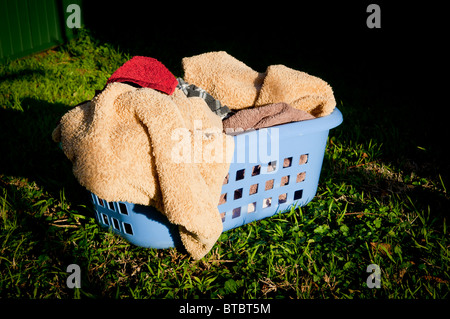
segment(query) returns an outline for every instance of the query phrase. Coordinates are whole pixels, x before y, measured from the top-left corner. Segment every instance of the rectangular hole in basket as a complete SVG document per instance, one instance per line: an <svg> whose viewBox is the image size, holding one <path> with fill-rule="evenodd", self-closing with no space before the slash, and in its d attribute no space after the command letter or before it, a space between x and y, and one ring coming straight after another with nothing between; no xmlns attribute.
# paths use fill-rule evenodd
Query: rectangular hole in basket
<svg viewBox="0 0 450 319"><path fill-rule="evenodd" d="M254 184L250 186L249 195L252 195L257 193L258 191L258 184Z"/></svg>
<svg viewBox="0 0 450 319"><path fill-rule="evenodd" d="M108 216L102 213L101 215L102 219L102 221L104 224L109 226L109 223Z"/></svg>
<svg viewBox="0 0 450 319"><path fill-rule="evenodd" d="M272 161L268 163L267 172L269 172L267 173L272 172L276 170L276 167L277 161Z"/></svg>
<svg viewBox="0 0 450 319"><path fill-rule="evenodd" d="M241 187L240 189L236 189L234 192L234 200L242 198L243 193L243 189Z"/></svg>
<svg viewBox="0 0 450 319"><path fill-rule="evenodd" d="M102 199L98 197L98 202L100 206L104 207L105 205L104 206L104 201Z"/></svg>
<svg viewBox="0 0 450 319"><path fill-rule="evenodd" d="M225 221L226 212L224 212L220 213L220 214L222 221L222 222L226 222Z"/></svg>
<svg viewBox="0 0 450 319"><path fill-rule="evenodd" d="M267 180L265 184L265 189L266 191L272 189L273 189L274 185L274 179L270 179L272 180Z"/></svg>
<svg viewBox="0 0 450 319"><path fill-rule="evenodd" d="M289 184L290 177L288 174L287 176L283 176L281 179L280 187L281 186L285 186Z"/></svg>
<svg viewBox="0 0 450 319"><path fill-rule="evenodd" d="M283 164L283 168L291 167L292 163L292 157L288 157L290 158L285 158Z"/></svg>
<svg viewBox="0 0 450 319"><path fill-rule="evenodd" d="M232 214L232 219L234 219L240 217L241 213L241 207L236 207L238 208L233 209Z"/></svg>
<svg viewBox="0 0 450 319"><path fill-rule="evenodd" d="M225 177L223 183L223 185L228 184L229 176L229 172Z"/></svg>
<svg viewBox="0 0 450 319"><path fill-rule="evenodd" d="M120 226L119 221L115 218L111 218L113 226L114 229L119 230L120 230Z"/></svg>
<svg viewBox="0 0 450 319"><path fill-rule="evenodd" d="M271 198L267 198L263 200L263 203L262 208L267 208L271 206L271 204L272 198L270 197Z"/></svg>
<svg viewBox="0 0 450 319"><path fill-rule="evenodd" d="M227 193L223 193L223 195L222 193L219 200L219 204L217 205L221 205L227 202Z"/></svg>
<svg viewBox="0 0 450 319"><path fill-rule="evenodd" d="M113 202L109 202L108 205L110 210L115 211L114 203Z"/></svg>
<svg viewBox="0 0 450 319"><path fill-rule="evenodd" d="M278 203L278 204L282 204L287 202L287 193L285 193L280 195L279 194Z"/></svg>
<svg viewBox="0 0 450 319"><path fill-rule="evenodd" d="M236 173L236 181L244 179L245 171L245 169L240 169L242 170L238 170Z"/></svg>
<svg viewBox="0 0 450 319"><path fill-rule="evenodd" d="M309 154L303 154L300 156L299 165L303 165L307 163L308 161Z"/></svg>
<svg viewBox="0 0 450 319"><path fill-rule="evenodd" d="M247 213L251 213L255 212L256 208L256 202L253 202L248 204L248 208Z"/></svg>
<svg viewBox="0 0 450 319"><path fill-rule="evenodd" d="M257 165L253 167L252 170L252 176L256 176L260 174L261 169L261 165Z"/></svg>
<svg viewBox="0 0 450 319"><path fill-rule="evenodd" d="M300 172L297 176L296 182L298 182L296 183L302 182L304 181L306 176L306 172Z"/></svg>
<svg viewBox="0 0 450 319"><path fill-rule="evenodd" d="M124 229L124 231L126 234L133 235L133 229L131 225L132 224L127 223L123 223Z"/></svg>
<svg viewBox="0 0 450 319"><path fill-rule="evenodd" d="M298 200L302 198L303 192L303 190L297 190L296 192L295 190L294 196L294 200Z"/></svg>
<svg viewBox="0 0 450 319"><path fill-rule="evenodd" d="M119 211L121 214L128 215L128 213L127 208L125 204L120 202L119 205Z"/></svg>

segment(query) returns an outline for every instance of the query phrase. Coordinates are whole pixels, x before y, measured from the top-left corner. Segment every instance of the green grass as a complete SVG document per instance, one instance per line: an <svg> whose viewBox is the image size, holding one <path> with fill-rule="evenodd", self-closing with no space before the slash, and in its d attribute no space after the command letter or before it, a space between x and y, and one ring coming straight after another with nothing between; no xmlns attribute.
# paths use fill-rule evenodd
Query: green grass
<svg viewBox="0 0 450 319"><path fill-rule="evenodd" d="M2 152L0 174L0 297L25 298L327 298L448 298L450 285L449 254L450 237L447 229L449 200L442 163L430 159L429 147L403 137L411 131L399 129L392 118L381 112L377 115L359 112L356 105L364 102L364 95L344 87L335 91L341 98L338 106L344 114L344 123L330 133L317 195L307 206L226 232L220 238L209 254L203 260L195 261L176 249L159 250L136 247L97 226L87 194L77 183L71 172L71 165L51 139L51 133L60 117L71 107L92 97L97 89L101 89L111 73L131 56L83 32L80 38L61 47L0 66L0 148ZM68 289L66 284L68 264L78 264L81 269L81 289ZM371 263L381 267L381 289L368 289L366 268Z"/></svg>

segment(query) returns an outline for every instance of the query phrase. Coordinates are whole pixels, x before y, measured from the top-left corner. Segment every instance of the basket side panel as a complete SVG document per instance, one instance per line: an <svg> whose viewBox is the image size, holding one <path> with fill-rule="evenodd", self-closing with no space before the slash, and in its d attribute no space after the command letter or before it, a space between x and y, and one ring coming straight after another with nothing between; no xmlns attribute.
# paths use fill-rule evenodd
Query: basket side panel
<svg viewBox="0 0 450 319"><path fill-rule="evenodd" d="M305 135L285 134L283 126L268 130L269 139L260 134L261 130L251 132L246 138L246 145L243 144L243 138L235 137L235 156L229 170L228 183L223 185L221 197L226 200L219 208L225 231L275 214L288 209L294 204L304 206L315 196L320 175L328 133L328 130L320 131ZM278 128L278 132L273 130Z"/></svg>
<svg viewBox="0 0 450 319"><path fill-rule="evenodd" d="M100 225L123 237L132 244L143 247L163 249L182 245L177 226L170 223L167 218L153 207L140 205L124 202L108 202L91 193L92 199L96 213L96 219Z"/></svg>

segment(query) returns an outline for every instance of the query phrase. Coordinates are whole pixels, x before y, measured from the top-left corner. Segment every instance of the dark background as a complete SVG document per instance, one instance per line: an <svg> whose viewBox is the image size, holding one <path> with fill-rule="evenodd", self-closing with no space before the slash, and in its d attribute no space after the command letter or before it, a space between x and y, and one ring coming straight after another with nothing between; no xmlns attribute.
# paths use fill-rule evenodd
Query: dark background
<svg viewBox="0 0 450 319"><path fill-rule="evenodd" d="M385 156L389 158L404 156L412 158L417 168L427 167L426 174L448 174L448 167L441 162L448 135L446 112L446 73L444 65L445 46L443 8L430 3L422 4L400 1L375 1L381 7L381 29L369 29L366 24L368 5L373 1L354 1L342 3L265 1L261 2L172 2L158 3L138 1L127 1L119 4L94 1L85 1L83 5L85 24L98 39L112 43L131 55L144 55L156 58L162 62L177 76L182 76L181 58L210 51L223 50L260 72L264 72L269 64L282 64L321 77L333 87L338 105L344 113L345 120L344 125L351 125L361 114L361 125L373 130L389 130L392 124L399 130L400 138L385 146ZM405 140L411 147L402 149L400 143ZM421 151L416 146L425 148L426 152ZM353 119L350 113L357 114Z"/></svg>

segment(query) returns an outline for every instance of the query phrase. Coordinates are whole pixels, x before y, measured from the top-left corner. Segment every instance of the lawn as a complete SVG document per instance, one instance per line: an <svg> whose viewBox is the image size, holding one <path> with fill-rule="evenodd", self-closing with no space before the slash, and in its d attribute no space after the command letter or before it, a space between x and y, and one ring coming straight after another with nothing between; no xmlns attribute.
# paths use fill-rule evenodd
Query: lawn
<svg viewBox="0 0 450 319"><path fill-rule="evenodd" d="M302 53L298 62L294 53L285 53L280 60L287 65L322 77L333 86L345 122L330 133L317 194L313 201L306 206L223 233L209 254L200 261L194 261L177 249L158 250L136 247L96 225L88 194L76 181L71 171L71 165L51 138L51 133L61 116L73 106L94 96L96 90L101 89L112 72L133 55L139 54L158 58L179 77L181 57L225 47L230 53L258 70L277 62L275 50L268 54L252 53L251 49L228 42L197 45L196 49L179 50L183 44L160 40L157 45L139 43L133 47L106 41L91 32L81 31L81 35L64 46L0 65L0 189L0 298L319 298L448 298L450 287L448 213L450 201L448 190L448 166L444 165L444 152L428 130L421 133L412 125L417 113L400 118L411 98L403 99L396 109L391 107L401 99L396 96L386 105L392 82L376 85L367 78L352 79L350 58L346 60L347 82L338 80L342 75L340 67L326 69L314 54ZM66 284L69 264L78 264L81 270L81 288L69 289ZM381 271L381 288L369 288L367 266L377 264Z"/></svg>

